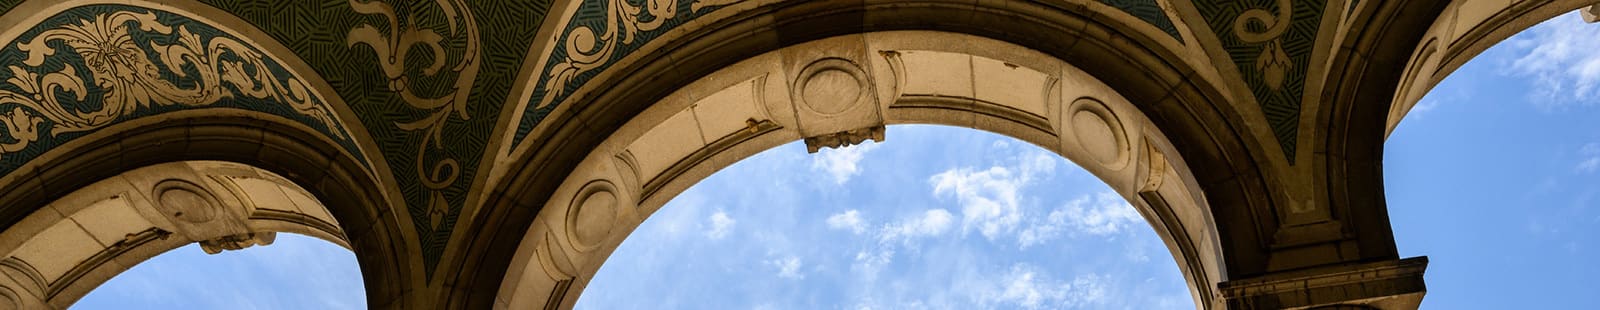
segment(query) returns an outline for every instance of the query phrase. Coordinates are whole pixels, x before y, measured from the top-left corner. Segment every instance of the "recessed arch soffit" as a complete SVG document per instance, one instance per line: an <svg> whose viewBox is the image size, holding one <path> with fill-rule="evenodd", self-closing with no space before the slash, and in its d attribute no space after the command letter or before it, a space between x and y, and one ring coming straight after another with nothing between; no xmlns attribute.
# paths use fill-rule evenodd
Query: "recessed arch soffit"
<svg viewBox="0 0 1600 310"><path fill-rule="evenodd" d="M577 0L570 8L571 12L561 24L548 46L533 60L540 61L535 74L530 78L534 83L524 90L528 98L514 111L517 115L507 134L509 141L501 150L505 153L516 153L540 122L591 80L620 60L648 45L653 40L682 25L703 26L710 22L689 22L736 4L763 1L743 0L683 0L661 1L607 0ZM1170 38L1176 46L1184 44L1187 26L1175 21L1176 16L1167 0L1077 0L1061 2L1071 5L1080 5L1115 18L1137 20L1138 30Z"/></svg>

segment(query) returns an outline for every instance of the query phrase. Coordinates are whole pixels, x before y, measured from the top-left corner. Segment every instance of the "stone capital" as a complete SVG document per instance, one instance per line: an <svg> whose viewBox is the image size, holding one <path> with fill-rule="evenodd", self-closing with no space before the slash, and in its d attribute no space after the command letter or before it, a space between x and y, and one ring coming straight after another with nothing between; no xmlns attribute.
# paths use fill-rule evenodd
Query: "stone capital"
<svg viewBox="0 0 1600 310"><path fill-rule="evenodd" d="M1357 263L1275 273L1259 277L1223 282L1218 285L1229 309L1417 309L1426 291L1423 276L1428 261L1426 256L1366 263Z"/></svg>

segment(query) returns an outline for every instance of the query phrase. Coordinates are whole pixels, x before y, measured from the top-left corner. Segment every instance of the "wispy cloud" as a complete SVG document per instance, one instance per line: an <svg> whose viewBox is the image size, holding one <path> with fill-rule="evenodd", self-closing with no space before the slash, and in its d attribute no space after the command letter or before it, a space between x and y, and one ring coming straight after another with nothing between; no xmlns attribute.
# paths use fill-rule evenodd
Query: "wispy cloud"
<svg viewBox="0 0 1600 310"><path fill-rule="evenodd" d="M814 155L810 166L812 170L825 172L831 176L836 184L843 184L847 182L854 176L861 172L861 167L857 164L863 159L865 154L877 148L878 144L870 141L862 144L834 149L825 148Z"/></svg>
<svg viewBox="0 0 1600 310"><path fill-rule="evenodd" d="M1408 113L1406 114L1408 118L1414 118L1420 116L1437 108L1439 104L1439 100L1423 99L1414 105Z"/></svg>
<svg viewBox="0 0 1600 310"><path fill-rule="evenodd" d="M1024 193L1024 189L1049 175L1059 158L1044 152L1034 152L1012 158L1011 164L994 166L981 170L962 168L947 170L929 178L935 197L951 197L962 207L962 228L979 232L991 241L1006 237L1014 236L1019 247L1025 249L1054 239L1065 232L1100 236L1114 234L1143 219L1120 195L1109 191L1077 198L1053 210L1046 210Z"/></svg>
<svg viewBox="0 0 1600 310"><path fill-rule="evenodd" d="M1113 192L1103 192L1092 197L1082 197L1069 202L1065 210L1065 217L1071 219L1071 225L1079 231L1092 235L1107 235L1117 233L1144 220L1127 201Z"/></svg>
<svg viewBox="0 0 1600 310"><path fill-rule="evenodd" d="M708 217L709 224L705 234L709 239L718 240L725 238L733 229L737 221L728 216L726 212L719 210Z"/></svg>
<svg viewBox="0 0 1600 310"><path fill-rule="evenodd" d="M1600 170L1600 143L1589 143L1580 149L1578 153L1582 159L1576 166L1576 170L1581 173L1591 173Z"/></svg>
<svg viewBox="0 0 1600 310"><path fill-rule="evenodd" d="M891 223L886 223L872 233L876 243L857 253L853 268L865 272L870 276L875 275L880 267L892 262L895 254L899 248L916 248L922 239L941 236L947 233L951 228L955 220L953 214L944 209L929 209L917 215L904 218ZM856 211L852 210L840 214L835 217L856 219L861 227L870 225L858 217Z"/></svg>
<svg viewBox="0 0 1600 310"><path fill-rule="evenodd" d="M1048 308L1053 309L1079 307L1104 303L1108 294L1107 277L1096 274L1081 275L1070 281L1055 281L1042 272L1031 266L1024 264L1015 264L1008 273L998 279L992 288L978 295L979 304L986 308L994 308L998 306L1007 305L1031 309Z"/></svg>
<svg viewBox="0 0 1600 310"><path fill-rule="evenodd" d="M844 212L831 215L825 220L828 227L832 229L846 230L858 235L866 232L867 224L860 218L858 210L851 209Z"/></svg>
<svg viewBox="0 0 1600 310"><path fill-rule="evenodd" d="M940 236L950 229L953 221L953 215L945 209L931 209L925 211L921 216L905 219L897 223L890 224L884 227L879 235L879 239L885 242L899 241L903 243L915 238Z"/></svg>
<svg viewBox="0 0 1600 310"><path fill-rule="evenodd" d="M1504 71L1512 76L1529 78L1533 79L1532 101L1543 107L1552 108L1574 103L1586 105L1594 103L1596 95L1600 95L1600 52L1600 40L1595 40L1594 35L1600 26L1584 23L1576 12L1560 16L1535 26L1507 41L1510 47L1518 56L1504 66Z"/></svg>
<svg viewBox="0 0 1600 310"><path fill-rule="evenodd" d="M1018 189L1027 180L1005 167L992 167L984 170L976 170L964 168L944 172L936 175L930 180L934 185L934 195L939 196L954 196L962 208L964 226L970 228L974 226L984 235L992 239L1001 233L1011 229L1022 219L1018 207Z"/></svg>
<svg viewBox="0 0 1600 310"><path fill-rule="evenodd" d="M1042 220L1025 228L1018 234L1017 239L1020 248L1025 249L1055 239L1062 231L1066 227L1069 220L1066 210L1060 209L1052 211Z"/></svg>
<svg viewBox="0 0 1600 310"><path fill-rule="evenodd" d="M801 258L792 255L779 259L768 260L766 263L778 269L777 276L781 278L792 279L803 279L804 275L800 272L802 264Z"/></svg>
<svg viewBox="0 0 1600 310"><path fill-rule="evenodd" d="M933 194L937 197L953 197L961 207L963 228L967 230L975 229L991 240L1014 230L1021 221L1023 216L1020 204L1019 190L1032 181L1034 172L1015 166L995 166L985 169L959 168L945 171L931 177L929 181L933 187Z"/></svg>

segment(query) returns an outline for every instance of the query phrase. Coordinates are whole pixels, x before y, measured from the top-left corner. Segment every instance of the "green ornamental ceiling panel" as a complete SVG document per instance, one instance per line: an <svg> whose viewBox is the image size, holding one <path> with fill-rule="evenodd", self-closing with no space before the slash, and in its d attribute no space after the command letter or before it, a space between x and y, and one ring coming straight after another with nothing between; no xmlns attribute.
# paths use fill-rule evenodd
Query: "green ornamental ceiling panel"
<svg viewBox="0 0 1600 310"><path fill-rule="evenodd" d="M55 147L102 129L128 120L181 110L200 109L241 109L277 115L309 126L341 145L350 154L361 154L344 125L338 122L326 101L310 91L309 85L253 45L209 25L170 12L123 5L91 5L69 9L49 17L0 48L0 128L0 175L6 175ZM11 8L16 3L5 3L2 7Z"/></svg>
<svg viewBox="0 0 1600 310"><path fill-rule="evenodd" d="M531 99L523 110L511 144L512 150L520 145L537 124L575 91L612 65L669 30L693 19L742 0L582 0L573 17L563 28L556 44L545 60Z"/></svg>
<svg viewBox="0 0 1600 310"><path fill-rule="evenodd" d="M1218 38L1256 99L1267 121L1290 163L1294 162L1302 100L1306 84L1306 73L1314 48L1326 2L1317 0L1249 0L1243 1L1201 0L1194 3Z"/></svg>
<svg viewBox="0 0 1600 310"><path fill-rule="evenodd" d="M24 0L0 0L0 13L8 12L16 6L22 3Z"/></svg>
<svg viewBox="0 0 1600 310"><path fill-rule="evenodd" d="M550 0L526 1L470 0L406 1L358 0L200 0L246 20L295 52L332 85L363 123L379 147L399 187L420 240L425 265L431 277L475 182L493 129L527 51L550 5Z"/></svg>
<svg viewBox="0 0 1600 310"><path fill-rule="evenodd" d="M677 26L731 4L739 3L744 0L582 0L573 17L562 29L556 45L544 59L544 66L538 76L533 94L520 116L511 143L511 150L521 145L534 128L558 105L596 76L641 47ZM1116 8L1147 22L1182 42L1175 26L1155 0L1098 0L1107 5Z"/></svg>
<svg viewBox="0 0 1600 310"><path fill-rule="evenodd" d="M1097 0L1106 5L1116 8L1142 20L1159 29L1181 43L1183 40L1172 20L1166 14L1156 0Z"/></svg>

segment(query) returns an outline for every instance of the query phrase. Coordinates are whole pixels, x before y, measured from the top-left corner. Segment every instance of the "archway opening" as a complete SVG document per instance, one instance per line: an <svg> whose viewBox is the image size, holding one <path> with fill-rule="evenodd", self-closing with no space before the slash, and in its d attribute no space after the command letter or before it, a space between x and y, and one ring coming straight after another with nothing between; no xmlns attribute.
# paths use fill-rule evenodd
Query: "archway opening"
<svg viewBox="0 0 1600 310"><path fill-rule="evenodd" d="M272 244L208 255L199 243L186 245L144 261L117 275L72 305L72 309L219 309L242 308L279 309L366 309L365 293L354 253L338 244L300 234L280 233Z"/></svg>
<svg viewBox="0 0 1600 310"><path fill-rule="evenodd" d="M285 264L306 272L318 272L315 257L293 253L309 241L343 254L335 268L345 270L346 284L338 284L354 290L345 300L364 301L362 279L348 250L350 243L340 223L317 197L283 176L248 165L217 161L182 161L147 166L125 172L82 187L35 210L0 235L0 309L65 309L110 279L164 252L181 258L195 251L168 252L181 247L198 247L201 253L216 254L276 243L281 233L298 234L276 261L251 265L252 270ZM188 281L186 285L218 280L230 284L220 287L201 288L202 295L232 292L246 294L240 278ZM207 277L227 275L170 272L139 284L180 281L183 274ZM184 285L135 288L158 293ZM164 268L192 271L192 261ZM205 297L151 302L206 302ZM339 274L321 274L300 279L311 279ZM239 302L239 296L221 296ZM161 265L149 268L160 274ZM297 272L287 272L281 276L292 277Z"/></svg>
<svg viewBox="0 0 1600 310"><path fill-rule="evenodd" d="M1522 308L1534 303L1542 308L1590 308L1600 303L1600 298L1591 294L1592 279L1600 275L1592 260L1600 254L1593 236L1599 235L1600 209L1595 199L1600 190L1595 174L1600 167L1600 126L1593 125L1600 116L1600 89L1600 42L1594 39L1600 25L1585 22L1580 12L1569 12L1525 29L1534 23L1504 25L1504 31L1520 31L1467 60L1418 100L1388 138L1385 147L1384 182L1393 229L1402 256L1426 255L1432 258L1427 276L1429 292L1422 308Z"/></svg>
<svg viewBox="0 0 1600 310"><path fill-rule="evenodd" d="M891 140L811 153L798 141L767 150L718 171L674 198L642 223L600 268L575 306L579 309L646 308L1090 308L1172 309L1194 307L1185 279L1161 239L1132 205L1099 178L1050 151L1017 139L977 130L935 125L897 125L886 128Z"/></svg>
<svg viewBox="0 0 1600 310"><path fill-rule="evenodd" d="M1057 58L1000 41L962 34L925 31L889 31L840 36L798 44L740 61L701 78L656 101L592 147L541 206L536 219L523 236L498 292L497 304L506 308L572 307L601 264L640 223L674 197L710 174L752 155L799 140L809 152L885 139L887 124L938 124L994 132L1036 145L1079 164L1129 202L1149 222L1178 263L1197 307L1214 307L1216 282L1225 280L1217 229L1193 175L1170 141L1141 110L1101 80ZM937 42L964 42L953 46Z"/></svg>

